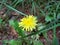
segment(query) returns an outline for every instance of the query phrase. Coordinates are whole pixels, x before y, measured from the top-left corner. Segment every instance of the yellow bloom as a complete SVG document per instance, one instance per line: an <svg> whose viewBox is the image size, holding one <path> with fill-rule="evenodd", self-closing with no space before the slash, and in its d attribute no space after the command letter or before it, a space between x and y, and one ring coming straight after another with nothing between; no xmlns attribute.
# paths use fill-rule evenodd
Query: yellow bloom
<svg viewBox="0 0 60 45"><path fill-rule="evenodd" d="M28 15L30 16L27 16L21 19L21 21L19 23L19 27L23 27L23 29L25 29L27 31L32 31L34 28L35 30L35 28L37 24L37 18L32 15Z"/></svg>

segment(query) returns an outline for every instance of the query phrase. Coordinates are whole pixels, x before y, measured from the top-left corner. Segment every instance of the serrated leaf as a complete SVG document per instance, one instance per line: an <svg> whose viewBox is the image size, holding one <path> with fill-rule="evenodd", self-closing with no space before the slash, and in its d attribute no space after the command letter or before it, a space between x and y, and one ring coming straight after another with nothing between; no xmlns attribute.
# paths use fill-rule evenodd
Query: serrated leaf
<svg viewBox="0 0 60 45"><path fill-rule="evenodd" d="M25 37L25 34L21 27L19 27L19 25L17 21L10 20L9 23L13 28L14 26L14 28L18 33L19 35L23 37L24 35Z"/></svg>

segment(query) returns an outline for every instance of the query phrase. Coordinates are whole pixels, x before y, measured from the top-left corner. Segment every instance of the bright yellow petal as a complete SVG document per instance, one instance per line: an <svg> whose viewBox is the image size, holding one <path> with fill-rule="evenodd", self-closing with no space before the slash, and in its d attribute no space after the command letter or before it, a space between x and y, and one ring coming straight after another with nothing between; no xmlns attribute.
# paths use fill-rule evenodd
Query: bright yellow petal
<svg viewBox="0 0 60 45"><path fill-rule="evenodd" d="M27 16L21 19L21 21L19 23L19 28L20 26L24 28L22 29L25 29L27 31L32 31L34 28L35 30L35 28L37 24L37 18L35 16L31 15Z"/></svg>

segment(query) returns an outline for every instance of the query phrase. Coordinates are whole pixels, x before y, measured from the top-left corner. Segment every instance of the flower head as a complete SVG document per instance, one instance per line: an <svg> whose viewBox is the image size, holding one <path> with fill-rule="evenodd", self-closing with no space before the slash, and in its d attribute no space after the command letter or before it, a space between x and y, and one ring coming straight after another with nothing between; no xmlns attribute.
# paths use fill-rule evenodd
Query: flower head
<svg viewBox="0 0 60 45"><path fill-rule="evenodd" d="M31 31L36 28L37 22L36 18L37 19L35 16L31 15L30 15L28 16L27 16L21 19L19 23L19 27L23 27L23 29L25 29L27 31Z"/></svg>

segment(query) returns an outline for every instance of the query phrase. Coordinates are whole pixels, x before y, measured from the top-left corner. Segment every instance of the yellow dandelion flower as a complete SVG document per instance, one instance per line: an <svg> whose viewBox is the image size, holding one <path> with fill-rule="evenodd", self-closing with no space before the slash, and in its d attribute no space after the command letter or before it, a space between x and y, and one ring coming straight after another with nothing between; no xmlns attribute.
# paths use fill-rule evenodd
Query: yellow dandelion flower
<svg viewBox="0 0 60 45"><path fill-rule="evenodd" d="M27 31L31 31L36 28L37 22L37 17L33 16L34 15L31 15L27 16L21 19L21 21L19 23L19 27L23 27L23 29L25 29Z"/></svg>

